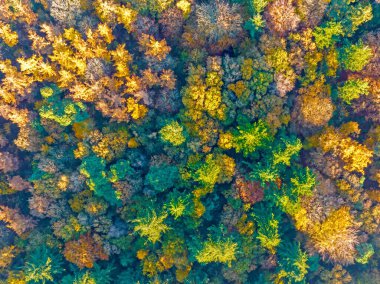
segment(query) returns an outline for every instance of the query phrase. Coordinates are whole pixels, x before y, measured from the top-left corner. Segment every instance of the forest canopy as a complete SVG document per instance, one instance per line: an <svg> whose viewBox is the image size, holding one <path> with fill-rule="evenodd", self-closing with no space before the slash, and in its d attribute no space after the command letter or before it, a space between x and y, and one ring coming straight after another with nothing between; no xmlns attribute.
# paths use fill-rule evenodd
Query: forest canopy
<svg viewBox="0 0 380 284"><path fill-rule="evenodd" d="M0 284L49 283L78 284L197 283L275 283L380 283L380 0L0 0Z"/></svg>

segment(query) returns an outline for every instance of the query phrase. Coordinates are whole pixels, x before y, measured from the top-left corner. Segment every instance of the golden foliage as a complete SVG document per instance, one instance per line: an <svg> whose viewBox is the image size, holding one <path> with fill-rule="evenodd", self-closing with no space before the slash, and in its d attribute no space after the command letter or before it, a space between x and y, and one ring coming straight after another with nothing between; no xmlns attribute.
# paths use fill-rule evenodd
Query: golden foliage
<svg viewBox="0 0 380 284"><path fill-rule="evenodd" d="M116 10L117 19L118 23L120 23L124 25L125 29L126 29L130 32L131 32L133 27L132 25L135 21L138 13L132 9L128 7L124 6L118 6Z"/></svg>
<svg viewBox="0 0 380 284"><path fill-rule="evenodd" d="M174 146L178 146L184 143L186 139L184 135L183 134L183 128L178 122L174 121L164 126L160 131L161 139L172 144Z"/></svg>
<svg viewBox="0 0 380 284"><path fill-rule="evenodd" d="M357 172L363 174L365 169L372 161L373 151L348 136L349 133L360 133L360 130L357 124L350 123L343 125L339 130L332 127L326 127L325 130L320 133L309 138L309 141L312 146L321 148L324 153L331 152L345 163L344 168L345 169L351 172Z"/></svg>
<svg viewBox="0 0 380 284"><path fill-rule="evenodd" d="M4 247L1 249L0 250L0 268L5 268L9 266L12 262L12 260L16 257L17 253L16 247L14 246L7 246L9 247Z"/></svg>
<svg viewBox="0 0 380 284"><path fill-rule="evenodd" d="M129 97L127 100L127 110L128 112L134 120L137 120L144 117L147 114L148 110L146 106L142 104L139 104L135 98Z"/></svg>
<svg viewBox="0 0 380 284"><path fill-rule="evenodd" d="M314 83L314 84L307 87L299 90L300 95L299 100L300 112L301 118L306 125L315 126L321 126L326 125L331 118L334 110L334 106L330 97L330 87L327 85L325 85L325 80L323 76Z"/></svg>
<svg viewBox="0 0 380 284"><path fill-rule="evenodd" d="M9 120L20 127L26 127L30 121L29 118L29 111L26 109L19 109L15 107L8 105L0 105L0 116L1 116L6 119Z"/></svg>
<svg viewBox="0 0 380 284"><path fill-rule="evenodd" d="M191 11L191 2L187 0L180 0L176 3L176 7L182 11L184 17L187 18Z"/></svg>
<svg viewBox="0 0 380 284"><path fill-rule="evenodd" d="M344 206L331 213L324 222L314 224L314 225L310 233L310 241L313 247L321 254L324 259L328 259L334 262L345 264L353 263L356 252L355 245L359 243L353 216L350 213L349 207Z"/></svg>
<svg viewBox="0 0 380 284"><path fill-rule="evenodd" d="M226 133L220 133L219 136L218 145L220 148L228 150L233 148L233 137L232 133L228 132L224 132Z"/></svg>
<svg viewBox="0 0 380 284"><path fill-rule="evenodd" d="M190 66L189 77L187 78L188 84L183 90L184 94L182 100L187 109L187 114L192 120L197 121L202 117L202 113L206 113L213 117L221 120L225 120L225 112L226 106L222 102L222 97L221 90L223 83L220 74L215 71L210 71L206 73L206 70L200 66Z"/></svg>
<svg viewBox="0 0 380 284"><path fill-rule="evenodd" d="M2 79L0 87L2 91L0 95L6 103L12 104L16 104L16 95L24 96L30 93L32 84L34 80L34 78L23 73L18 71L16 67L14 67L9 59L4 61L0 61L0 71L6 76Z"/></svg>
<svg viewBox="0 0 380 284"><path fill-rule="evenodd" d="M8 228L12 229L18 236L22 236L29 231L34 228L35 224L35 222L29 217L25 216L20 213L18 209L14 209L4 206L0 206L0 221L2 221L6 223Z"/></svg>
<svg viewBox="0 0 380 284"><path fill-rule="evenodd" d="M37 19L37 15L32 11L31 6L31 2L28 0L3 0L1 1L0 2L0 15L8 20L17 21L30 25L34 23Z"/></svg>
<svg viewBox="0 0 380 284"><path fill-rule="evenodd" d="M49 63L44 62L44 59L40 56L33 55L32 57L28 58L18 58L17 61L20 65L20 71L24 74L33 76L32 77L34 82L35 81L39 81L41 82L47 80L54 80L54 77L56 74L55 70L53 69Z"/></svg>
<svg viewBox="0 0 380 284"><path fill-rule="evenodd" d="M175 89L176 83L176 79L173 70L170 70L164 69L160 75L160 86L167 89L171 90Z"/></svg>
<svg viewBox="0 0 380 284"><path fill-rule="evenodd" d="M161 40L162 41L156 40L153 36L146 34L142 34L139 40L139 44L141 48L145 53L146 56L150 56L158 60L159 61L161 61L166 58L167 54L171 51L171 49L167 44L165 39Z"/></svg>
<svg viewBox="0 0 380 284"><path fill-rule="evenodd" d="M88 268L93 268L94 263L97 259L104 260L108 260L108 255L104 251L100 244L96 243L94 239L88 234L81 236L78 241L73 241L65 243L64 254L66 260L75 264L81 269L85 267Z"/></svg>
<svg viewBox="0 0 380 284"><path fill-rule="evenodd" d="M132 62L132 57L130 53L125 49L125 45L123 44L119 44L116 48L116 49L110 52L112 60L114 61L114 65L116 69L116 71L115 76L120 77L125 77L129 76L130 72L129 67L128 65Z"/></svg>
<svg viewBox="0 0 380 284"><path fill-rule="evenodd" d="M0 21L0 37L5 43L6 44L11 47L15 46L18 42L18 36L17 32L13 31L12 30L9 24L3 23L5 22Z"/></svg>
<svg viewBox="0 0 380 284"><path fill-rule="evenodd" d="M103 37L106 43L109 44L114 40L114 37L112 33L112 29L105 23L101 24L99 24L98 27L97 31L98 31L100 36Z"/></svg>
<svg viewBox="0 0 380 284"><path fill-rule="evenodd" d="M92 149L96 155L108 161L110 161L120 156L127 147L128 139L129 135L127 131L123 129L104 135L98 143L92 147Z"/></svg>

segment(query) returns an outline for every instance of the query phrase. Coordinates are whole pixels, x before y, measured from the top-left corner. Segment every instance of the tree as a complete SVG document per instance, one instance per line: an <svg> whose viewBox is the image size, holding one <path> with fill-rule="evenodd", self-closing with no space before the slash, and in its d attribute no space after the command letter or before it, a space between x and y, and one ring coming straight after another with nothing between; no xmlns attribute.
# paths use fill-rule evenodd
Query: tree
<svg viewBox="0 0 380 284"><path fill-rule="evenodd" d="M70 274L63 277L60 283L65 284L93 284L102 283L107 284L111 283L112 279L111 275L114 269L113 265L108 265L104 268L100 268L102 267L96 263L94 263L94 265L92 269L91 270L87 270L77 271L72 275Z"/></svg>
<svg viewBox="0 0 380 284"><path fill-rule="evenodd" d="M330 85L325 83L325 77L321 76L312 84L306 87L298 89L299 95L297 99L297 103L296 107L297 113L296 112L297 117L304 126L309 127L320 127L326 125L332 117L335 107L331 98L331 89Z"/></svg>
<svg viewBox="0 0 380 284"><path fill-rule="evenodd" d="M116 8L116 10L117 22L123 24L126 30L127 29L130 33L132 30L132 26L133 24L136 20L138 13L134 10L126 6L122 5Z"/></svg>
<svg viewBox="0 0 380 284"><path fill-rule="evenodd" d="M215 184L220 183L230 182L235 172L235 168L236 164L234 159L224 154L208 154L204 160L199 160L194 167L192 175L192 178L202 186L211 191L215 185Z"/></svg>
<svg viewBox="0 0 380 284"><path fill-rule="evenodd" d="M237 126L237 129L232 131L233 139L233 147L237 153L242 153L245 157L252 153L256 151L257 148L265 146L273 138L270 134L268 126L261 120L252 124L247 123Z"/></svg>
<svg viewBox="0 0 380 284"><path fill-rule="evenodd" d="M161 61L166 58L167 54L171 51L171 49L167 44L166 40L164 39L160 41L155 39L152 35L143 34L142 35L139 40L140 49L144 51L146 56L149 56Z"/></svg>
<svg viewBox="0 0 380 284"><path fill-rule="evenodd" d="M136 223L136 224L134 228L134 232L138 232L141 237L147 237L150 242L155 243L160 240L162 234L166 232L170 229L164 222L167 216L167 214L163 214L159 216L157 216L157 214L153 209L146 217L138 218L131 222Z"/></svg>
<svg viewBox="0 0 380 284"><path fill-rule="evenodd" d="M86 119L88 116L86 112L86 108L84 104L80 102L75 103L68 99L64 99L60 98L59 93L50 88L42 88L41 91L41 95L45 98L42 105L39 109L39 115L43 118L52 120L65 127L71 125L75 122L78 122Z"/></svg>
<svg viewBox="0 0 380 284"><path fill-rule="evenodd" d="M198 31L200 36L204 39L207 44L207 47L214 53L219 53L226 49L230 46L234 46L238 42L239 36L242 32L242 28L243 20L241 16L238 12L239 6L235 4L230 5L227 1L220 0L219 0L197 4L195 8L196 20L196 26L194 29Z"/></svg>
<svg viewBox="0 0 380 284"><path fill-rule="evenodd" d="M289 0L275 0L270 2L266 8L265 17L266 18L268 27L270 28L272 32L276 33L281 36L285 36L288 32L296 30L301 20L299 15L296 12L296 7L294 7L293 2Z"/></svg>
<svg viewBox="0 0 380 284"><path fill-rule="evenodd" d="M168 212L169 214L173 216L175 220L176 220L181 217L186 215L190 215L193 211L193 207L190 200L191 195L185 195L185 194L175 190L175 191L171 192L168 197L168 201L165 204L165 208Z"/></svg>
<svg viewBox="0 0 380 284"><path fill-rule="evenodd" d="M269 183L274 183L278 180L280 173L279 169L278 167L274 167L269 163L264 164L260 162L250 165L250 167L252 170L249 174L250 179L255 181L259 181L262 186L266 185Z"/></svg>
<svg viewBox="0 0 380 284"><path fill-rule="evenodd" d="M238 244L234 242L230 239L224 240L226 241L209 239L203 244L203 248L199 251L197 253L195 257L198 262L203 263L217 262L231 264L232 261L236 260L236 255Z"/></svg>
<svg viewBox="0 0 380 284"><path fill-rule="evenodd" d="M17 254L17 249L15 246L11 245L12 246L7 246L0 249L0 268L6 268L10 265Z"/></svg>
<svg viewBox="0 0 380 284"><path fill-rule="evenodd" d="M357 5L351 5L349 6L349 10L346 17L349 22L350 20L350 25L347 25L347 27L350 27L350 35L354 33L354 32L358 30L359 26L373 19L373 9L371 4L370 3L362 2L358 2Z"/></svg>
<svg viewBox="0 0 380 284"><path fill-rule="evenodd" d="M146 176L145 180L145 184L149 185L155 190L159 192L162 192L175 186L178 182L180 178L179 172L177 166L173 165L163 164L165 165L155 165L151 166L147 175Z"/></svg>
<svg viewBox="0 0 380 284"><path fill-rule="evenodd" d="M102 158L109 162L115 159L121 157L128 145L129 134L126 128L122 127L114 129L105 129L104 133L105 132L96 144L92 146L92 149L97 156Z"/></svg>
<svg viewBox="0 0 380 284"><path fill-rule="evenodd" d="M185 115L193 121L203 125L207 124L204 114L208 114L210 117L225 121L225 111L226 107L222 102L222 88L223 84L221 74L217 72L221 70L220 62L215 59L215 63L207 70L200 65L196 66L190 64L189 71L189 75L187 78L187 84L182 91L183 94L182 101L186 108ZM208 134L213 130L208 129Z"/></svg>
<svg viewBox="0 0 380 284"><path fill-rule="evenodd" d="M300 139L296 138L292 137L294 138L286 139L282 139L283 144L285 144L285 148L281 148L277 149L273 152L273 165L275 166L279 164L284 164L282 165L290 166L290 162L292 157L298 154L302 148L302 143Z"/></svg>
<svg viewBox="0 0 380 284"><path fill-rule="evenodd" d="M309 139L310 144L315 147L320 147L324 153L331 152L335 156L341 159L344 163L344 168L350 172L356 172L363 174L366 167L371 164L373 155L373 151L369 149L364 145L361 144L350 137L346 130L351 128L346 126L351 123L347 123L342 125L340 129L336 129L332 127L328 127L320 133L312 136ZM355 129L359 129L357 126Z"/></svg>
<svg viewBox="0 0 380 284"><path fill-rule="evenodd" d="M353 44L352 44L341 49L340 57L344 68L349 70L352 71L361 71L369 62L373 56L373 54L372 50L369 46L365 45L364 45L362 41L357 42L359 43Z"/></svg>
<svg viewBox="0 0 380 284"><path fill-rule="evenodd" d="M22 215L18 209L8 208L10 207L0 205L0 221L2 221L6 223L8 228L12 229L18 236L21 236L26 233L30 231L36 226L36 222L30 217L28 216Z"/></svg>
<svg viewBox="0 0 380 284"><path fill-rule="evenodd" d="M356 248L358 252L358 256L355 259L356 262L362 264L367 264L372 257L375 253L375 251L372 245L373 244L367 243L361 243L363 244L359 244Z"/></svg>
<svg viewBox="0 0 380 284"><path fill-rule="evenodd" d="M279 268L280 270L278 274L278 278L287 278L290 283L298 283L304 281L305 278L308 272L309 265L307 264L308 258L307 254L300 249L300 244L295 242L290 242L292 243L288 243L280 245L278 250L279 260Z"/></svg>
<svg viewBox="0 0 380 284"><path fill-rule="evenodd" d="M312 192L316 184L316 177L308 167L306 167L293 172L294 176L290 179L291 183L290 188L291 193L298 199L304 196L308 196L312 195Z"/></svg>
<svg viewBox="0 0 380 284"><path fill-rule="evenodd" d="M66 243L63 253L67 261L72 262L80 268L93 268L95 261L100 260L108 260L108 256L105 252L102 246L93 239L89 233L85 235L81 235L79 240L70 241Z"/></svg>
<svg viewBox="0 0 380 284"><path fill-rule="evenodd" d="M86 157L82 160L82 164L80 166L80 173L87 178L86 183L90 189L94 191L95 195L103 198L112 205L117 205L121 203L117 196L115 191L112 186L107 177L106 168L106 163L104 159L100 158L95 155L91 155Z"/></svg>
<svg viewBox="0 0 380 284"><path fill-rule="evenodd" d="M184 130L182 126L176 121L174 121L164 126L160 131L161 138L162 140L171 144L174 146L179 146L184 143L186 139L183 132Z"/></svg>
<svg viewBox="0 0 380 284"><path fill-rule="evenodd" d="M260 242L262 247L268 249L271 254L275 254L277 248L281 242L279 231L279 220L277 216L273 213L269 213L267 210L271 208L266 209L262 206L259 207L257 207L253 214L253 216L257 223L258 227L257 234L257 238Z"/></svg>
<svg viewBox="0 0 380 284"><path fill-rule="evenodd" d="M364 95L368 95L369 93L369 83L366 81L359 79L352 79L347 81L346 81L343 86L339 87L338 88L338 95L345 103L350 104L352 100L357 99L361 96Z"/></svg>
<svg viewBox="0 0 380 284"><path fill-rule="evenodd" d="M0 39L2 39L5 43L6 44L11 47L15 46L18 42L18 36L17 32L13 31L12 30L10 25L0 21Z"/></svg>
<svg viewBox="0 0 380 284"><path fill-rule="evenodd" d="M41 246L32 252L28 257L23 270L27 283L53 283L58 280L57 276L63 272L62 261L61 255L53 253L52 251L45 246Z"/></svg>
<svg viewBox="0 0 380 284"><path fill-rule="evenodd" d="M133 171L132 167L130 166L130 162L126 160L122 159L120 159L114 164L110 166L109 176L109 180L114 183L115 182L125 179L127 175L132 173Z"/></svg>
<svg viewBox="0 0 380 284"><path fill-rule="evenodd" d="M262 15L264 11L264 10L269 3L271 1L267 0L253 0L249 2L252 14L252 17L245 23L244 27L248 30L250 31L251 37L254 37L256 31L265 27L265 22Z"/></svg>
<svg viewBox="0 0 380 284"><path fill-rule="evenodd" d="M330 21L319 27L316 27L314 31L313 30L313 34L317 47L321 49L327 48L333 46L339 39L339 37L344 35L343 27L341 23L337 22Z"/></svg>
<svg viewBox="0 0 380 284"><path fill-rule="evenodd" d="M335 263L348 264L354 263L356 252L355 246L359 243L358 236L358 231L355 225L354 217L350 214L350 207L344 206L332 212L323 222L315 224L314 225L310 233L310 241L312 245L325 260L327 259Z"/></svg>

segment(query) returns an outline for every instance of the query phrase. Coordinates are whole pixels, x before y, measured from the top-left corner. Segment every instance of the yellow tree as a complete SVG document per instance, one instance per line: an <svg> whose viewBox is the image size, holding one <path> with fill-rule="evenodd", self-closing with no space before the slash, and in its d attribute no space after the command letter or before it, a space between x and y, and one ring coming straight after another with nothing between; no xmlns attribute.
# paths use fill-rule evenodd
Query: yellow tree
<svg viewBox="0 0 380 284"><path fill-rule="evenodd" d="M349 122L349 123L342 125L340 129L336 129L333 127L327 127L319 134L317 134L309 138L310 145L316 147L320 147L324 153L331 152L335 156L341 159L345 164L343 168L350 172L357 172L363 174L365 169L372 161L373 151L348 136L353 131L360 132L358 124L354 122Z"/></svg>

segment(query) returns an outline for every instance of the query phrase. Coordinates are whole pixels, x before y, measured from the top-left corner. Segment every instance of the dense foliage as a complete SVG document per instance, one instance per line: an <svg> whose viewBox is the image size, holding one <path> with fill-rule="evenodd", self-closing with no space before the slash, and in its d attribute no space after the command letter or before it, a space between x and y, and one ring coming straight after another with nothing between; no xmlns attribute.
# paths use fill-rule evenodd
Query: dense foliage
<svg viewBox="0 0 380 284"><path fill-rule="evenodd" d="M380 4L377 0L57 0L0 0L0 283L20 284L27 283L100 284L164 283L380 283Z"/></svg>

